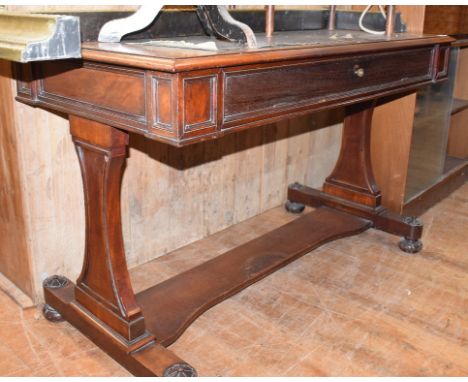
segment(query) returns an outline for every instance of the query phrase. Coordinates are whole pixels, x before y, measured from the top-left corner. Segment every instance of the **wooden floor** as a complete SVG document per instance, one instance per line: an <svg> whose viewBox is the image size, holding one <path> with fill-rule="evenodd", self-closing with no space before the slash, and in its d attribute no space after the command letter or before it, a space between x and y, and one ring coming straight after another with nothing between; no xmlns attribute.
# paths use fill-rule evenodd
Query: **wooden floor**
<svg viewBox="0 0 468 382"><path fill-rule="evenodd" d="M401 252L395 247L399 238L373 230L325 245L212 309L199 318L171 348L182 358L196 367L201 376L460 376L468 376L468 183L422 216L425 225L423 253L411 256ZM67 323L52 324L44 320L35 308L22 311L5 295L0 293L0 375L79 376L123 376L129 374ZM164 279L253 238L294 218L280 207L149 263L145 269L137 268L132 271L132 278L137 290L142 290L158 279Z"/></svg>

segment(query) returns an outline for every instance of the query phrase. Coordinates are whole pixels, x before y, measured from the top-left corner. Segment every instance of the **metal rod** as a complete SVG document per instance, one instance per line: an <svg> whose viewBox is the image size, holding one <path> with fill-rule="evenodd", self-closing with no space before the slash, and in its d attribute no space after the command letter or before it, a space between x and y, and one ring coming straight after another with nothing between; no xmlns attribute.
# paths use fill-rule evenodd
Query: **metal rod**
<svg viewBox="0 0 468 382"><path fill-rule="evenodd" d="M394 34L395 14L395 6L391 5L387 5L387 12L386 25L385 32L386 36L391 36Z"/></svg>
<svg viewBox="0 0 468 382"><path fill-rule="evenodd" d="M336 5L331 5L329 11L328 30L332 31L335 30L336 24Z"/></svg>
<svg viewBox="0 0 468 382"><path fill-rule="evenodd" d="M274 31L274 21L275 9L274 5L268 5L265 7L266 17L265 16L266 23L265 28L266 37L271 37Z"/></svg>

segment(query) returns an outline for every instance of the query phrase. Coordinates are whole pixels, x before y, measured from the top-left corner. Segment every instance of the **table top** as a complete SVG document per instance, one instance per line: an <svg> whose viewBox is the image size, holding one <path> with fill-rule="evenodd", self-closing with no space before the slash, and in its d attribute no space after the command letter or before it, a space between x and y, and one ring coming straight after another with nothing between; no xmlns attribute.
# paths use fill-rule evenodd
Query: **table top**
<svg viewBox="0 0 468 382"><path fill-rule="evenodd" d="M390 37L379 35L372 35L361 31L341 30L332 31L324 30L276 32L270 39L263 34L257 34L258 48L251 49L235 43L217 40L208 36L192 36L176 38L163 38L155 40L131 41L119 43L107 43L91 42L83 43L82 48L83 58L106 63L132 66L147 69L172 72L262 63L294 59L301 59L361 53L375 52L441 43L448 43L454 40L447 36L427 36L407 33L397 34Z"/></svg>
<svg viewBox="0 0 468 382"><path fill-rule="evenodd" d="M450 43L454 40L446 36L421 36L410 34L398 34L391 37L370 35L362 32L315 30L316 31L278 32L270 40L259 34L257 48L249 49L238 44L217 41L209 37L195 36L182 39L164 39L115 43L85 43L82 47L83 60L56 61L35 63L30 67L21 67L25 72L19 83L18 100L106 123L178 146L182 146L203 140L216 138L233 131L273 122L318 110L380 99L410 92L424 85L446 78Z"/></svg>

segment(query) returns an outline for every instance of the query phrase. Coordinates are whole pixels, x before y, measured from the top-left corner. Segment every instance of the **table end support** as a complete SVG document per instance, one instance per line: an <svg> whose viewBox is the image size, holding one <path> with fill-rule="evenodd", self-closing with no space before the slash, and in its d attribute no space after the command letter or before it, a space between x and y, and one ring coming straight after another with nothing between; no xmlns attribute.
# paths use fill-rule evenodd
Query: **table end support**
<svg viewBox="0 0 468 382"><path fill-rule="evenodd" d="M344 122L342 144L340 153L334 169L324 182L323 191L316 190L298 183L294 183L288 187L288 205L302 204L313 207L325 206L352 214L372 221L374 228L403 237L399 244L399 248L406 253L418 253L422 248L421 239L423 226L421 222L414 217L402 216L388 210L381 205L381 193L373 175L370 152L371 124L375 101L346 106L346 116Z"/></svg>
<svg viewBox="0 0 468 382"><path fill-rule="evenodd" d="M76 328L116 361L136 376L156 377L197 376L196 370L170 350L153 340L148 341L144 346L137 346L129 349L125 341L103 323L95 319L92 314L83 307L75 300L75 284L66 278L67 283L60 286L54 286L44 282L44 294L46 306L50 307L65 320ZM61 276L52 276L50 279L65 278Z"/></svg>
<svg viewBox="0 0 468 382"><path fill-rule="evenodd" d="M121 223L120 192L124 166L127 158L128 133L108 125L71 115L70 120L70 130L79 159L83 182L86 218L86 237L84 258L82 270L74 288L74 298L84 312L88 312L93 319L106 325L109 336L118 338L128 352L143 346L154 340L154 336L146 330L143 314L135 299L126 261Z"/></svg>

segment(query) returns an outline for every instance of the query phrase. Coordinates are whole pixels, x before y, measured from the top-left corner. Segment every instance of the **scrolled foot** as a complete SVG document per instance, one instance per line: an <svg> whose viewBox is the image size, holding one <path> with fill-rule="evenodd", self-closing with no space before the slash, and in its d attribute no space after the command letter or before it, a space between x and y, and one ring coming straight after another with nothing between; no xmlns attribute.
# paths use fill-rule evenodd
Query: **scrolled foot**
<svg viewBox="0 0 468 382"><path fill-rule="evenodd" d="M55 322L59 322L64 321L64 320L60 313L49 305L47 304L45 304L42 310L44 316L48 321Z"/></svg>
<svg viewBox="0 0 468 382"><path fill-rule="evenodd" d="M301 203L292 202L288 200L285 204L285 210L291 213L298 214L303 212L305 208L305 205Z"/></svg>
<svg viewBox="0 0 468 382"><path fill-rule="evenodd" d="M414 240L406 238L403 238L399 243L399 248L403 251L412 254L417 253L421 251L423 246L422 242L419 240Z"/></svg>
<svg viewBox="0 0 468 382"><path fill-rule="evenodd" d="M197 377L197 373L195 369L193 367L186 363L177 363L168 367L164 372L163 378L164 377Z"/></svg>

